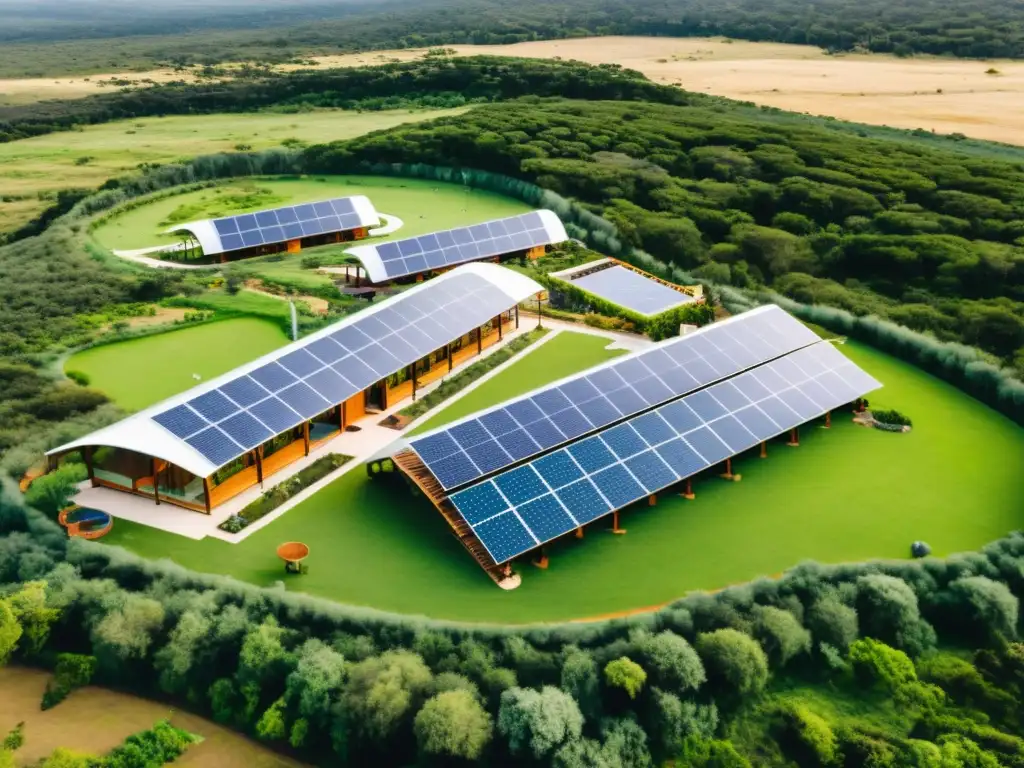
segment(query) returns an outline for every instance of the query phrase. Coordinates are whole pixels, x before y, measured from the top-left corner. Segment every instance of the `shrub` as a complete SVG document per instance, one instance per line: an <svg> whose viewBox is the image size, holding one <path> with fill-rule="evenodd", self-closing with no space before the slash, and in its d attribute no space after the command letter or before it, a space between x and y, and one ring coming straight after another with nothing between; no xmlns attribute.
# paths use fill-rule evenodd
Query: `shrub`
<svg viewBox="0 0 1024 768"><path fill-rule="evenodd" d="M872 415L875 420L883 424L906 426L913 426L911 419L900 412L896 410L872 410Z"/></svg>
<svg viewBox="0 0 1024 768"><path fill-rule="evenodd" d="M917 596L909 585L900 578L883 574L870 574L858 578L857 611L863 623L864 634L874 637L905 651L912 656L916 656L935 646L936 640L934 629L920 615Z"/></svg>
<svg viewBox="0 0 1024 768"><path fill-rule="evenodd" d="M790 612L771 606L758 606L755 612L754 634L772 661L780 666L784 666L797 656L809 652L811 645L811 633L801 625L798 619Z"/></svg>
<svg viewBox="0 0 1024 768"><path fill-rule="evenodd" d="M826 766L833 764L837 757L837 739L828 723L821 717L800 704L790 704L782 709L783 727L783 743L798 765L803 766L817 765Z"/></svg>
<svg viewBox="0 0 1024 768"><path fill-rule="evenodd" d="M492 729L491 718L473 694L465 690L451 690L436 695L426 702L415 718L414 729L420 749L424 754L468 760L477 760L491 739Z"/></svg>
<svg viewBox="0 0 1024 768"><path fill-rule="evenodd" d="M68 653L63 653L58 655L53 677L48 683L42 699L41 709L46 710L55 706L66 698L73 690L85 686L91 681L97 665L97 659L92 656Z"/></svg>
<svg viewBox="0 0 1024 768"><path fill-rule="evenodd" d="M78 486L87 476L87 470L84 464L66 463L53 471L34 480L25 495L26 504L54 518L69 505L72 498L78 491Z"/></svg>
<svg viewBox="0 0 1024 768"><path fill-rule="evenodd" d="M826 594L813 603L807 613L807 624L816 640L820 643L825 643L845 653L858 636L858 619L856 610L846 605L834 594Z"/></svg>
<svg viewBox="0 0 1024 768"><path fill-rule="evenodd" d="M604 676L607 684L613 688L619 688L625 691L630 699L635 699L640 692L647 678L647 674L641 666L627 657L622 657L608 663L604 670Z"/></svg>
<svg viewBox="0 0 1024 768"><path fill-rule="evenodd" d="M910 658L903 652L871 638L857 640L850 648L849 659L856 677L865 685L879 685L890 691L894 691L903 685L917 680L916 670Z"/></svg>
<svg viewBox="0 0 1024 768"><path fill-rule="evenodd" d="M751 637L735 629L727 628L699 635L697 639L697 650L704 662L710 682L726 692L743 696L761 693L767 684L769 673L767 657L759 644Z"/></svg>
<svg viewBox="0 0 1024 768"><path fill-rule="evenodd" d="M539 760L567 741L579 738L582 732L583 718L575 701L567 694L553 687L545 686L540 691L518 688L509 689L502 694L498 718L498 729L507 739L510 751L516 755L531 756Z"/></svg>
<svg viewBox="0 0 1024 768"><path fill-rule="evenodd" d="M697 689L705 682L706 678L704 667L698 654L685 639L669 631L664 631L656 634L640 633L632 637L638 655L645 668L651 672L654 684L665 690L680 694L684 694Z"/></svg>
<svg viewBox="0 0 1024 768"><path fill-rule="evenodd" d="M90 385L91 381L90 377L83 372L74 370L69 370L65 372L66 377L81 386L86 387Z"/></svg>
<svg viewBox="0 0 1024 768"><path fill-rule="evenodd" d="M955 611L954 623L968 634L992 642L1016 638L1019 613L1019 601L1006 585L983 576L962 577L949 585L949 596Z"/></svg>

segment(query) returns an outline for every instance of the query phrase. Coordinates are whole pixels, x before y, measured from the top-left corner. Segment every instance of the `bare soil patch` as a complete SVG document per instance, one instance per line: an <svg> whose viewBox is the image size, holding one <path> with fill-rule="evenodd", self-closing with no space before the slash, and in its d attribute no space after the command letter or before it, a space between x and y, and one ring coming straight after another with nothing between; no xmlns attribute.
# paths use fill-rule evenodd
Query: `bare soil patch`
<svg viewBox="0 0 1024 768"><path fill-rule="evenodd" d="M22 766L33 765L59 747L94 754L102 754L116 747L129 735L148 728L161 719L168 719L175 725L203 737L205 741L192 747L174 764L186 768L302 768L303 764L272 752L245 737L194 715L175 710L169 706L126 694L90 686L74 692L63 702L51 710L40 712L39 705L49 674L40 670L10 667L0 669L0 733L7 733L19 722L25 721L25 745L16 752L16 764Z"/></svg>

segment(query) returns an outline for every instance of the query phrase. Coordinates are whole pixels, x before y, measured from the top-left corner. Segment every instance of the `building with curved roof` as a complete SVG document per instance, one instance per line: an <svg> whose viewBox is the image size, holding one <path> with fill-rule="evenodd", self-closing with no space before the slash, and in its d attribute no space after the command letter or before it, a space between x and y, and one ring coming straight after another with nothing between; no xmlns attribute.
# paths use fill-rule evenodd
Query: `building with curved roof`
<svg viewBox="0 0 1024 768"><path fill-rule="evenodd" d="M444 270L463 263L482 260L497 260L521 257L536 258L544 254L547 247L566 241L568 237L564 225L555 213L549 210L537 210L528 213L384 243L360 245L347 249L346 253L358 259L364 268L371 283L381 283Z"/></svg>
<svg viewBox="0 0 1024 768"><path fill-rule="evenodd" d="M268 209L224 217L177 224L168 229L167 233L184 235L196 243L205 256L219 256L224 261L283 251L299 252L303 247L362 239L367 236L369 228L379 226L379 216L370 200L360 195Z"/></svg>
<svg viewBox="0 0 1024 768"><path fill-rule="evenodd" d="M74 450L83 452L93 485L101 485L206 512L309 452L310 444L329 438L370 411L385 409L405 395L415 395L418 380L428 380L452 369L453 361L483 350L485 334L500 339L505 326L518 320L518 304L543 291L541 286L522 274L491 264L468 264L384 300L293 343L111 425L47 452L53 460Z"/></svg>

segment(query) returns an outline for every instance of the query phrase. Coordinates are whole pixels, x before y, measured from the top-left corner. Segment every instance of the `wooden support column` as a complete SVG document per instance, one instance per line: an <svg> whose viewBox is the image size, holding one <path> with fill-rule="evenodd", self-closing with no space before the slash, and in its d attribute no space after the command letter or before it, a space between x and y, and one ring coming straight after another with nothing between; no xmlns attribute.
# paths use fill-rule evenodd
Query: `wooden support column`
<svg viewBox="0 0 1024 768"><path fill-rule="evenodd" d="M339 421L339 429L343 432L346 426L345 420L346 408L346 402L344 401L338 405Z"/></svg>
<svg viewBox="0 0 1024 768"><path fill-rule="evenodd" d="M827 411L825 415L825 421L824 428L828 429L831 428L831 412Z"/></svg>
<svg viewBox="0 0 1024 768"><path fill-rule="evenodd" d="M692 489L692 481L689 477L686 481L685 490L681 495L684 499L691 500L695 500L695 495Z"/></svg>
<svg viewBox="0 0 1024 768"><path fill-rule="evenodd" d="M656 506L657 502L657 495L655 494L651 494L648 498L648 503L650 507Z"/></svg>
<svg viewBox="0 0 1024 768"><path fill-rule="evenodd" d="M305 456L308 456L310 452L310 424L308 420L303 423L303 434L304 448Z"/></svg>
<svg viewBox="0 0 1024 768"><path fill-rule="evenodd" d="M416 399L417 390L416 363L413 363L410 367L410 376L412 383L412 400L415 401Z"/></svg>
<svg viewBox="0 0 1024 768"><path fill-rule="evenodd" d="M211 499L209 481L209 477L203 477L203 484L205 507L206 514L211 514Z"/></svg>
<svg viewBox="0 0 1024 768"><path fill-rule="evenodd" d="M789 442L786 444L792 447L796 447L799 446L799 434L798 427L791 428Z"/></svg>
<svg viewBox="0 0 1024 768"><path fill-rule="evenodd" d="M579 526L576 530L575 535L577 539L583 539L584 537L584 530L583 526Z"/></svg>
<svg viewBox="0 0 1024 768"><path fill-rule="evenodd" d="M768 456L767 452L767 448L766 441L762 441L760 445L760 458L764 459Z"/></svg>
<svg viewBox="0 0 1024 768"><path fill-rule="evenodd" d="M87 446L84 450L84 457L87 470L87 474L91 487L97 487L97 481L95 477L93 461L93 452L94 450L92 446Z"/></svg>
<svg viewBox="0 0 1024 768"><path fill-rule="evenodd" d="M738 482L741 478L741 475L732 473L732 459L728 457L725 461L725 473L721 475L722 478L730 481L734 481Z"/></svg>
<svg viewBox="0 0 1024 768"><path fill-rule="evenodd" d="M539 293L537 299L537 306L538 322L537 327L538 329L542 327L541 301Z"/></svg>
<svg viewBox="0 0 1024 768"><path fill-rule="evenodd" d="M498 334L499 341L501 341L503 337L503 331L502 316L500 313L496 318Z"/></svg>
<svg viewBox="0 0 1024 768"><path fill-rule="evenodd" d="M451 373L453 369L453 362L452 355L451 342L446 344L446 349L448 368L448 372Z"/></svg>
<svg viewBox="0 0 1024 768"><path fill-rule="evenodd" d="M262 490L264 480L262 459L263 453L263 446L261 445L254 450L257 475L257 480Z"/></svg>
<svg viewBox="0 0 1024 768"><path fill-rule="evenodd" d="M531 562L536 567L546 570L549 565L549 559L543 546L538 551L538 555L536 559Z"/></svg>
<svg viewBox="0 0 1024 768"><path fill-rule="evenodd" d="M476 330L478 355L482 353L482 326L478 326Z"/></svg>
<svg viewBox="0 0 1024 768"><path fill-rule="evenodd" d="M613 514L613 524L612 533L618 535L625 534L626 530L619 527L619 510L616 510Z"/></svg>
<svg viewBox="0 0 1024 768"><path fill-rule="evenodd" d="M515 307L515 328L518 329L519 327L519 308L518 303Z"/></svg>
<svg viewBox="0 0 1024 768"><path fill-rule="evenodd" d="M160 505L159 492L159 487L157 473L157 459L153 457L150 458L151 473L153 480L153 492L155 503L156 505Z"/></svg>

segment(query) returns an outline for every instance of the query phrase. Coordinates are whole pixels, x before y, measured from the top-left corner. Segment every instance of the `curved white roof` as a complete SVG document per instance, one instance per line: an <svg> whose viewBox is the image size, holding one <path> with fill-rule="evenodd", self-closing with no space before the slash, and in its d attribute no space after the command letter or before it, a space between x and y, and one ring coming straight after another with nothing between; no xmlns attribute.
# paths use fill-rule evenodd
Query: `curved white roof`
<svg viewBox="0 0 1024 768"><path fill-rule="evenodd" d="M522 274L494 264L473 263L464 265L371 306L297 341L130 416L125 419L47 452L48 457L88 446L110 446L134 451L170 462L200 477L207 477L229 461L248 452L240 448L233 457L217 463L155 421L154 417L180 406L281 358L389 308L401 310L403 304L419 294L437 294L439 301L446 293L441 286L454 280L463 285L467 276L487 295L485 310L493 317L542 291L542 286ZM474 317L459 318L466 327L454 339L469 332L479 324ZM380 377L385 377L403 368L397 368Z"/></svg>
<svg viewBox="0 0 1024 768"><path fill-rule="evenodd" d="M380 218L372 203L366 196L359 195L350 197L310 203L303 203L213 219L202 220L175 225L165 230L165 234L190 233L198 240L205 254L214 255L256 245L277 243L308 236L379 225ZM287 235L283 230L285 216L278 217L278 213L312 209L316 206L329 205L336 200L345 201L344 214L322 211L326 215L320 216L316 210L311 210L309 217L286 214L290 225L299 224L302 220L321 222L320 226L308 232L296 230ZM228 231L237 228L229 222L239 222L244 220L253 222L252 228L244 231L255 231L263 233L258 242L250 244L234 242ZM266 224L256 225L255 218L270 216Z"/></svg>
<svg viewBox="0 0 1024 768"><path fill-rule="evenodd" d="M552 245L566 241L568 237L563 223L553 211L543 209L534 212L413 237L374 244L359 245L347 249L345 253L358 259L366 270L370 281L376 283L480 259L485 259L511 252L527 249L535 245ZM488 233L488 239L475 238L476 242L487 243L486 252L465 254L449 250L453 247L444 248L444 243L438 243L436 238L460 232L469 232L495 224L524 219L536 215L536 227L530 230L534 234L533 238L520 244L506 243ZM416 254L408 259L395 255L400 252L406 252L406 245L412 246L407 252Z"/></svg>

